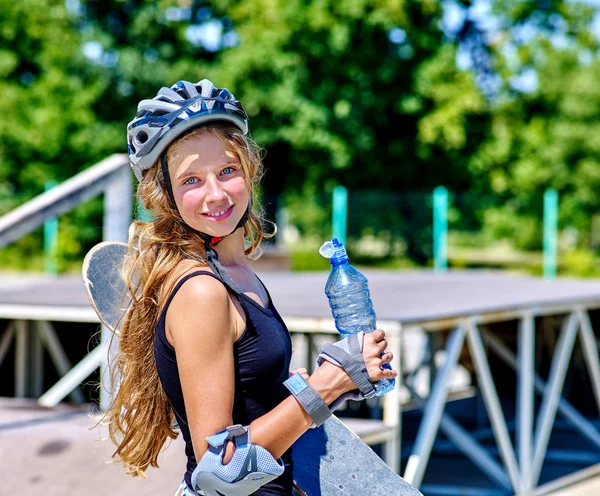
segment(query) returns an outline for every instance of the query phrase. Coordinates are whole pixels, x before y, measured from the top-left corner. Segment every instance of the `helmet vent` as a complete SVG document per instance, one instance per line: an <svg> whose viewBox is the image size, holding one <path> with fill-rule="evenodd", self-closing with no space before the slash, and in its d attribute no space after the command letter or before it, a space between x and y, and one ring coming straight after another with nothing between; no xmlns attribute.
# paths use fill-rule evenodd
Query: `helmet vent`
<svg viewBox="0 0 600 496"><path fill-rule="evenodd" d="M178 88L174 88L174 89L179 95L185 99L189 99L190 98L185 89L180 87L176 87Z"/></svg>
<svg viewBox="0 0 600 496"><path fill-rule="evenodd" d="M141 130L141 131L138 132L136 136L138 142L143 144L144 143L148 140L149 137L146 131Z"/></svg>
<svg viewBox="0 0 600 496"><path fill-rule="evenodd" d="M248 118L240 102L225 88L215 88L211 81L205 79L194 84L187 81L179 81L169 88L162 87L155 98L142 100L138 104L136 116L127 126L128 148L129 160L137 178L141 179L145 171L156 165L157 161L171 143L184 133L200 125L205 125L214 121L226 121L237 127L245 135L248 131Z"/></svg>

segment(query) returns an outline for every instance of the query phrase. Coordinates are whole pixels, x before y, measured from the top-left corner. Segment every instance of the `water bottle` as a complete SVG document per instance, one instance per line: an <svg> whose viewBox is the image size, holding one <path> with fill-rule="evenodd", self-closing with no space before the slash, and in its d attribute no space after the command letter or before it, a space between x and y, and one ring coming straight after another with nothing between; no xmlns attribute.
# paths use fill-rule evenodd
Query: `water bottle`
<svg viewBox="0 0 600 496"><path fill-rule="evenodd" d="M329 258L332 268L325 287L325 292L328 298L337 329L343 337L362 331L368 333L376 330L376 316L369 293L367 278L349 263L348 256L342 243L336 237L322 245L319 252L324 258ZM393 389L395 385L395 379L382 379L379 383L380 388L375 395L379 396ZM382 368L391 369L390 364L384 364Z"/></svg>

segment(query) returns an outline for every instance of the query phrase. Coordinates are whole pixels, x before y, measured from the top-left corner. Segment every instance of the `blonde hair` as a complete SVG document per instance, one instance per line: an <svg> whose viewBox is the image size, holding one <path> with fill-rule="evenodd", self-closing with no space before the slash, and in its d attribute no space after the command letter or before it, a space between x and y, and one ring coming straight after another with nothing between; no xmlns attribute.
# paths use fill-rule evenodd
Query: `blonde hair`
<svg viewBox="0 0 600 496"><path fill-rule="evenodd" d="M136 221L130 226L128 254L123 267L123 274L132 302L125 314L119 340L119 352L111 360L110 368L112 391L117 391L112 403L102 419L108 426L109 437L117 447L112 456L123 463L125 472L134 476L144 476L148 466L158 467L157 458L167 438L176 439L177 433L173 428L174 413L160 382L154 359L154 329L161 309L174 284L190 267L182 267L181 260L189 259L199 266L206 266L204 246L185 226L178 211L171 205L160 166L153 166L138 185L138 194L145 208L155 214L151 222ZM260 150L255 143L230 124L215 123L199 127L172 143L167 151L168 161L176 158L178 145L184 141L197 137L212 135L221 139L227 151L232 153L242 166L251 196L251 205L263 172ZM252 206L243 232L249 243L245 251L247 256L257 251L262 240L274 236L264 231L261 213Z"/></svg>

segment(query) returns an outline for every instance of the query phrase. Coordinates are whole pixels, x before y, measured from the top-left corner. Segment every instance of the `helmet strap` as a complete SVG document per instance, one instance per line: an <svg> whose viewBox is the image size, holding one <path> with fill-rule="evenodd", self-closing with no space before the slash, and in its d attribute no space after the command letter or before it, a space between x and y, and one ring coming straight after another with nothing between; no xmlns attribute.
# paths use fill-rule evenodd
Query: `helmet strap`
<svg viewBox="0 0 600 496"><path fill-rule="evenodd" d="M182 220L184 227L189 231L197 235L203 240L206 253L207 263L216 275L231 289L238 294L243 293L243 289L236 284L228 275L218 259L218 255L214 247L222 241L226 237L245 225L249 218L249 213L251 209L251 201L244 214L232 232L227 235L220 237L213 236L194 229ZM167 161L166 152L160 158L162 172L168 195L174 209L181 215L175 202Z"/></svg>
<svg viewBox="0 0 600 496"><path fill-rule="evenodd" d="M178 211L175 201L172 189L172 184L170 179L170 175L168 170L168 166L166 153L162 153L160 158L162 173L165 184L169 198L171 202L173 208Z"/></svg>

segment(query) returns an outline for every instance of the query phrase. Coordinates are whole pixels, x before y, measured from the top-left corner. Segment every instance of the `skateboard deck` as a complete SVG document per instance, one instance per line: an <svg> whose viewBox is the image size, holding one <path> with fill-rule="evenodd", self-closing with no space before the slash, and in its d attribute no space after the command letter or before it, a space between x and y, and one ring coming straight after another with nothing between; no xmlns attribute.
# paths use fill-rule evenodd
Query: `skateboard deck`
<svg viewBox="0 0 600 496"><path fill-rule="evenodd" d="M128 248L125 243L117 242L103 242L94 246L87 254L83 262L82 271L84 286L91 304L103 324L118 334L123 316L130 302L129 298L126 292L126 286L120 272L122 263L126 256Z"/></svg>
<svg viewBox="0 0 600 496"><path fill-rule="evenodd" d="M294 478L297 494L308 496L422 496L420 492L405 481L380 459L374 451L336 417L332 416L321 427L309 430L293 445ZM130 302L120 270L123 261L127 253L127 244L118 242L103 242L92 248L86 255L82 269L84 285L92 306L103 324L118 335L124 314Z"/></svg>
<svg viewBox="0 0 600 496"><path fill-rule="evenodd" d="M355 496L359 495L380 496L422 496L420 492L394 472L374 451L336 417L332 416L318 428L308 430L293 446L294 480L307 496Z"/></svg>

